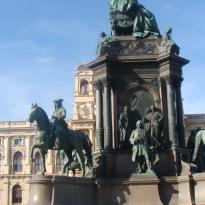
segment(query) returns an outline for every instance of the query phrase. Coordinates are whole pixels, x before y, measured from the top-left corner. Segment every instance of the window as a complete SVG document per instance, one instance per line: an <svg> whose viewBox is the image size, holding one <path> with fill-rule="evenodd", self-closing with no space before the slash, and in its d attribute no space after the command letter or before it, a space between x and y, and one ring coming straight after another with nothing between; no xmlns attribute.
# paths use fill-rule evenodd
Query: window
<svg viewBox="0 0 205 205"><path fill-rule="evenodd" d="M41 171L42 171L42 163L41 156L39 152L36 152L34 160L34 169L35 173L37 173Z"/></svg>
<svg viewBox="0 0 205 205"><path fill-rule="evenodd" d="M22 203L22 189L20 185L15 185L12 190L12 203Z"/></svg>
<svg viewBox="0 0 205 205"><path fill-rule="evenodd" d="M86 80L82 80L80 86L80 91L81 95L88 95L88 81Z"/></svg>
<svg viewBox="0 0 205 205"><path fill-rule="evenodd" d="M14 145L20 145L18 146L22 145L22 139L21 138L18 138L14 139Z"/></svg>
<svg viewBox="0 0 205 205"><path fill-rule="evenodd" d="M0 173L4 172L3 171L3 158L1 154L0 155Z"/></svg>
<svg viewBox="0 0 205 205"><path fill-rule="evenodd" d="M63 155L58 152L56 156L56 171L58 172L62 172L63 171L64 163L64 157L62 156Z"/></svg>
<svg viewBox="0 0 205 205"><path fill-rule="evenodd" d="M14 154L13 163L13 170L16 172L21 172L23 167L22 164L23 156L21 152L17 152Z"/></svg>

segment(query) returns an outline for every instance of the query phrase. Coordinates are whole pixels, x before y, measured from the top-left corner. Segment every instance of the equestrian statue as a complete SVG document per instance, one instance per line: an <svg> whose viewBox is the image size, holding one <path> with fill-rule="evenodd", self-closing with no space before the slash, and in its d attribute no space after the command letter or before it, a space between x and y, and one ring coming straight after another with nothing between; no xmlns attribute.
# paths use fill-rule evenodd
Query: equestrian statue
<svg viewBox="0 0 205 205"><path fill-rule="evenodd" d="M47 149L54 150L59 150L57 151L63 150L66 155L68 160L63 169L64 174L66 172L66 168L68 169L71 165L74 160L71 153L75 150L77 154L76 154L81 167L82 173L82 177L85 177L86 173L86 169L92 169L92 155L91 150L92 144L88 136L82 132L69 129L65 121L66 111L62 104L62 99L54 100L55 110L52 116L52 120L50 121L45 111L40 107L36 104L32 106L31 111L29 116L29 120L32 124L35 120L36 124L37 130L36 129L35 141L31 148L31 152L30 157L33 163L34 161L33 155L35 149L39 149L42 159L43 165L43 169L42 174L45 174L46 170L45 161L45 156L49 150Z"/></svg>

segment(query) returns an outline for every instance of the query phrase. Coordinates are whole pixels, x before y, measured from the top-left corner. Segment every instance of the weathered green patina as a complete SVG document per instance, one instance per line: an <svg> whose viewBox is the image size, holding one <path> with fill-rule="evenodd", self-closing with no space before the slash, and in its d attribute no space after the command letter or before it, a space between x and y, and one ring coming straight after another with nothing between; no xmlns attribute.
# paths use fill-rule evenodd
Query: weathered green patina
<svg viewBox="0 0 205 205"><path fill-rule="evenodd" d="M132 35L136 37L141 38L145 37L151 34L154 35L158 35L160 34L154 14L145 8L143 5L139 4L137 0L110 0L110 18L111 30L112 36L117 35Z"/></svg>
<svg viewBox="0 0 205 205"><path fill-rule="evenodd" d="M81 132L72 130L67 128L65 135L59 139L63 139L63 141L59 143L62 145L57 148L60 150L64 150L65 153L68 159L67 163L64 166L64 173L66 172L66 168L70 168L70 166L74 160L72 156L73 149L74 150L76 150L78 160L81 166L82 172L82 176L84 177L86 173L86 166L90 168L91 170L92 166L92 161L91 148L92 144L88 136ZM51 135L51 131L53 128L54 123L50 123L50 122L45 111L40 107L36 105L32 105L31 112L29 116L29 120L31 123L35 121L36 121L37 127L37 132L35 137L35 141L31 148L31 152L30 156L32 161L33 161L33 157L34 149L38 148L42 154L44 170L43 170L42 174L45 174L46 170L45 163L45 153L46 155L48 149L55 149L54 145L53 144L53 136ZM86 155L85 155L87 159L85 164L85 159L83 154L83 150L85 150Z"/></svg>
<svg viewBox="0 0 205 205"><path fill-rule="evenodd" d="M136 162L137 168L136 172L139 173L147 172L148 173L152 173L151 161L149 155L149 151L148 140L146 130L142 128L142 121L138 120L136 124L136 129L132 131L132 133L130 137L130 141L133 146L132 153L132 161L135 162ZM146 164L146 170L144 170L144 165L143 167L144 161Z"/></svg>
<svg viewBox="0 0 205 205"><path fill-rule="evenodd" d="M199 158L201 170L201 172L205 172L205 130L199 130L196 135L195 140L195 145L194 152L192 160L194 163L196 160L198 156Z"/></svg>
<svg viewBox="0 0 205 205"><path fill-rule="evenodd" d="M63 140L67 133L67 123L65 122L66 114L66 110L62 105L62 99L56 99L58 100L54 100L54 103L55 109L52 116L52 122L53 124L51 132L53 140L53 147L54 145L56 149L60 149L62 146Z"/></svg>

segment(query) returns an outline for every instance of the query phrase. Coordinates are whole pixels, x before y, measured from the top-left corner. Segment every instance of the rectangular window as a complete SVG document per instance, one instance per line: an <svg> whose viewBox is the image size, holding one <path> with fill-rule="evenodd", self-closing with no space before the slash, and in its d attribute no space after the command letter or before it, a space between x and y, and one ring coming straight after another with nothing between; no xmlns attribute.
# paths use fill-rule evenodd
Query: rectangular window
<svg viewBox="0 0 205 205"><path fill-rule="evenodd" d="M14 145L22 145L22 139L18 138L14 139Z"/></svg>

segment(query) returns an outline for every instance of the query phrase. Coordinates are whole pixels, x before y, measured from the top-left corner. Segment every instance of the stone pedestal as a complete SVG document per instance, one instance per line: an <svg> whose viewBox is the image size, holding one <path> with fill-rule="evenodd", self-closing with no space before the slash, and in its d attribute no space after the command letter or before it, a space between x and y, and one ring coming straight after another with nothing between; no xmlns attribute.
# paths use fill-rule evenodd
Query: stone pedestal
<svg viewBox="0 0 205 205"><path fill-rule="evenodd" d="M198 173L200 174L195 174L193 175L194 185L195 185L194 188L194 192L195 204L198 205L204 205L205 203L205 173Z"/></svg>
<svg viewBox="0 0 205 205"><path fill-rule="evenodd" d="M160 199L158 188L160 180L155 176L151 176L144 174L146 175L132 177L126 180L127 179L107 179L97 180L97 182L99 194L98 204L101 205L129 204L130 205L162 205L162 203Z"/></svg>
<svg viewBox="0 0 205 205"><path fill-rule="evenodd" d="M182 205L190 205L194 204L193 193L194 195L193 188L193 183L192 176L180 176L179 178L178 176L179 190L179 204Z"/></svg>
<svg viewBox="0 0 205 205"><path fill-rule="evenodd" d="M144 174L139 176L137 175L126 178L102 178L92 179L72 178L60 176L37 176L33 177L30 183L31 189L29 205L119 205L121 204L128 205L194 205L192 204L201 205L205 205L205 199L204 191L205 183L205 174L200 174L194 175L192 181L192 176L170 177L159 177L152 175Z"/></svg>
<svg viewBox="0 0 205 205"><path fill-rule="evenodd" d="M96 188L95 181L92 179L72 178L60 176L36 176L34 177L33 177L30 183L31 186L30 199L28 204L31 205L87 205L94 205L96 200L95 198L96 196Z"/></svg>

